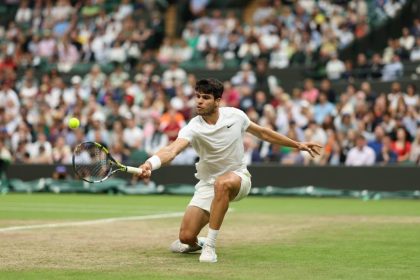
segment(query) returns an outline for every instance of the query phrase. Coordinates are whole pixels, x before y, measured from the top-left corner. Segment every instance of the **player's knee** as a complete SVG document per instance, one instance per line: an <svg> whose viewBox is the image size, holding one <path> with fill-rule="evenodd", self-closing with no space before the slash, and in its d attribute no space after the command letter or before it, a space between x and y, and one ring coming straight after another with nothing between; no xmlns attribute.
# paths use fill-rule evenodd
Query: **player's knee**
<svg viewBox="0 0 420 280"><path fill-rule="evenodd" d="M220 179L216 180L214 187L215 192L215 196L226 195L230 194L229 193L229 188L230 184L228 180L223 179Z"/></svg>
<svg viewBox="0 0 420 280"><path fill-rule="evenodd" d="M182 230L179 235L179 238L182 243L191 245L195 244L196 240L196 236L191 232L190 231Z"/></svg>

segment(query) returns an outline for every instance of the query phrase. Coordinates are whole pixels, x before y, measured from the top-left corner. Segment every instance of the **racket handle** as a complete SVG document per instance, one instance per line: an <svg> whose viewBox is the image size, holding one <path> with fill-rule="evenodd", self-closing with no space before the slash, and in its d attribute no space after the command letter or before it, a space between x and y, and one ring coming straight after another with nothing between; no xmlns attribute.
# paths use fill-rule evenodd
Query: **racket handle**
<svg viewBox="0 0 420 280"><path fill-rule="evenodd" d="M127 170L125 170L129 173L136 174L140 174L142 173L142 169L136 167L126 166Z"/></svg>

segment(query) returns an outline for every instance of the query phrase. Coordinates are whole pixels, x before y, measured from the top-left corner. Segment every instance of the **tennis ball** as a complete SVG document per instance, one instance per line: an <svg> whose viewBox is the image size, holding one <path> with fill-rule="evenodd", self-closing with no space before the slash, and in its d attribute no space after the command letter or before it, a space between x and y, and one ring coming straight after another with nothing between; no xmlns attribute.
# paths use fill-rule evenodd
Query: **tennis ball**
<svg viewBox="0 0 420 280"><path fill-rule="evenodd" d="M70 118L68 122L68 126L72 129L78 128L80 124L80 121L78 119L73 117L74 118Z"/></svg>

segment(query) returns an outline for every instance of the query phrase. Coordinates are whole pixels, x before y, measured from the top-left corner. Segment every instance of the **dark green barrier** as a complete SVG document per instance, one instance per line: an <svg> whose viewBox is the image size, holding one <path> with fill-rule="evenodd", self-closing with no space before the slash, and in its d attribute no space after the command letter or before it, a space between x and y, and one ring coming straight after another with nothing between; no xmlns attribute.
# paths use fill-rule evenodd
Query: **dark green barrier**
<svg viewBox="0 0 420 280"><path fill-rule="evenodd" d="M41 179L25 182L21 180L17 179L10 180L8 186L3 186L2 194L9 192L33 193L34 192L73 193L102 193L132 195L167 194L176 195L193 195L195 190L195 186L190 184L180 184L156 185L152 183L147 184L139 183L134 185L123 179L113 178L101 183L91 184L77 180L55 180L48 178L41 178ZM250 196L292 196L315 197L347 197L360 198L364 200L378 200L384 198L405 198L416 199L420 198L420 191L400 191L392 192L368 190L347 190L331 189L322 187L306 186L287 188L276 186L268 186L264 187L255 187L251 189Z"/></svg>
<svg viewBox="0 0 420 280"><path fill-rule="evenodd" d="M255 165L249 166L249 170L252 175L252 187L278 186L289 188L304 186L321 186L329 189L350 190L362 190L366 189L382 191L420 190L420 182L419 180L420 168L415 166L379 166L365 167L321 166L284 166L273 164L267 165ZM186 184L194 185L198 182L194 176L195 170L194 166L178 166L170 166L161 168L153 173L152 179L157 185ZM7 174L8 178L19 179L25 181L37 180L40 178L50 178L55 168L53 165L11 165L8 169ZM121 178L115 176L101 184L107 184L115 179L123 179L129 180L131 175L120 173ZM68 165L69 174L73 175L72 169Z"/></svg>

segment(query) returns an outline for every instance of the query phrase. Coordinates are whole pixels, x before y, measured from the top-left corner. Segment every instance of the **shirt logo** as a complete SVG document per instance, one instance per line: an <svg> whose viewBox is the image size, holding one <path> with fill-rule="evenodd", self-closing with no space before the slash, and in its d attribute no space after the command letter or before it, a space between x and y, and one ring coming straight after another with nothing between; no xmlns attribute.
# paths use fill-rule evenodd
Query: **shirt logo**
<svg viewBox="0 0 420 280"><path fill-rule="evenodd" d="M233 123L229 125L227 125L227 128L229 128L235 124Z"/></svg>

